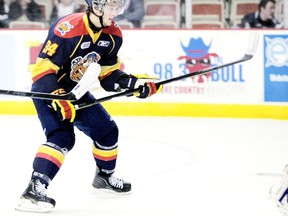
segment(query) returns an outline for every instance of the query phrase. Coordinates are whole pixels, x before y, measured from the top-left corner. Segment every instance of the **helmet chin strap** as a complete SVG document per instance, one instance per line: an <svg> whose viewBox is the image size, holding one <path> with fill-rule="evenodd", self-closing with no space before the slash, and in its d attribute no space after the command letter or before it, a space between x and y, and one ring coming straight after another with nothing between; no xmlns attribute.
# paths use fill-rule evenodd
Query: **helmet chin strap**
<svg viewBox="0 0 288 216"><path fill-rule="evenodd" d="M105 27L103 23L103 19L104 11L102 15L103 16L99 16L99 20L102 28L106 28Z"/></svg>
<svg viewBox="0 0 288 216"><path fill-rule="evenodd" d="M104 13L103 11L101 16L100 16L95 13L93 9L91 11L95 16L99 18L100 23L101 27L101 29L104 28L106 28L103 23L103 17Z"/></svg>

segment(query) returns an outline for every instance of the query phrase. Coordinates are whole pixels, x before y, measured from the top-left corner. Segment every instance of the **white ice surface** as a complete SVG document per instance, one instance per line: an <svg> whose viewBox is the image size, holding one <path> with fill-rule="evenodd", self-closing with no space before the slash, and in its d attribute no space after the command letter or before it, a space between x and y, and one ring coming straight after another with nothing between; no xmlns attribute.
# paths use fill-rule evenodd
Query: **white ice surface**
<svg viewBox="0 0 288 216"><path fill-rule="evenodd" d="M95 169L91 151L91 140L77 130L75 148L67 155L61 170L51 184L48 191L48 195L56 200L56 208L48 215L71 216L85 216L89 215L102 216L160 216L268 216L281 216L275 204L268 200L268 193L271 185L279 180L279 176L288 161L288 141L287 136L288 122L279 120L204 118L152 117L114 117L120 129L118 162L115 175L125 179L131 181L133 190L130 195L119 195L96 190L91 185ZM38 146L45 141L40 125L36 116L0 116L0 138L1 142L0 161L1 178L0 183L0 216L23 215L37 215L39 214L18 212L14 210L15 203L28 184L32 170L32 162Z"/></svg>

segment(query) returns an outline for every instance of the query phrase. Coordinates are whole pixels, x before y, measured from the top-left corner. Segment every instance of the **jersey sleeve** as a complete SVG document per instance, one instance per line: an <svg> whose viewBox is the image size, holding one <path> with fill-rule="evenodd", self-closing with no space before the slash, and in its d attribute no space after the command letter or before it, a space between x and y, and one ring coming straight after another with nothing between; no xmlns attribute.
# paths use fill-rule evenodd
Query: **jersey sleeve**
<svg viewBox="0 0 288 216"><path fill-rule="evenodd" d="M116 26L115 27L113 23L113 26L107 30L103 31L104 34L108 34L112 39L112 47L110 51L105 58L103 58L98 62L101 66L101 72L99 78L101 86L107 91L116 91L117 88L116 83L120 76L121 76L126 73L120 70L120 61L118 57L118 53L122 45L123 40L122 37L122 33L120 29Z"/></svg>

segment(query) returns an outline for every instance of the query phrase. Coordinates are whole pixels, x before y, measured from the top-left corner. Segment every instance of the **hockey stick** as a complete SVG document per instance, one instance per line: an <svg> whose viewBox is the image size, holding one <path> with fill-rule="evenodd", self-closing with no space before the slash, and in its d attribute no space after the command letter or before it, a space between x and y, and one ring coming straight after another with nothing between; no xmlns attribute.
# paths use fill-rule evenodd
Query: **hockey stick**
<svg viewBox="0 0 288 216"><path fill-rule="evenodd" d="M82 78L77 84L69 93L65 94L57 95L48 93L36 92L15 91L13 90L4 90L0 89L0 94L5 95L16 96L29 97L35 99L56 100L61 100L76 101L76 100L81 98L90 88L94 83L99 74L101 69L99 64L95 63L91 63Z"/></svg>
<svg viewBox="0 0 288 216"><path fill-rule="evenodd" d="M254 55L257 49L259 40L259 36L257 32L253 32L255 33L251 33L249 37L249 41L247 49L244 55L241 59L224 64L208 68L191 73L169 79L155 83L157 87L176 81L195 76L208 73L209 72L236 64L247 61L253 58ZM118 97L133 95L133 93L139 92L142 88L142 86L139 87L135 89L129 90L128 90L98 99L94 102L88 104L86 103L75 105L76 110L92 106L112 99Z"/></svg>
<svg viewBox="0 0 288 216"><path fill-rule="evenodd" d="M35 99L39 99L52 100L56 99L57 100L65 100L74 101L76 100L75 95L70 92L66 94L59 95L49 94L51 93L33 92L20 91L8 90L4 90L0 89L0 94L5 95L15 96L28 97Z"/></svg>

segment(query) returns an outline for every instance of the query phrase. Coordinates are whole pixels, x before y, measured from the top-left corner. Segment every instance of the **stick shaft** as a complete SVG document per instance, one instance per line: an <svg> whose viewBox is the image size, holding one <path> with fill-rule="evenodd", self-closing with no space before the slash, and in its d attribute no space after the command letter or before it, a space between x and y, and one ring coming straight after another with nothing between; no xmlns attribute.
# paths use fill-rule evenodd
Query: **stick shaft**
<svg viewBox="0 0 288 216"><path fill-rule="evenodd" d="M210 72L214 70L220 69L225 67L246 61L252 58L254 56L250 55L244 55L241 59L229 63L216 66L215 66L201 70L191 73L189 73L184 75L169 79L155 83L158 85L163 85L176 81L181 80L186 78L195 76L203 74Z"/></svg>
<svg viewBox="0 0 288 216"><path fill-rule="evenodd" d="M191 73L169 79L162 81L156 83L157 86L163 85L180 80L190 77L196 76L198 75L205 74L214 70L220 69L225 67L243 62L249 60L254 56L245 54L241 59L225 64L215 66L201 70ZM76 105L75 106L77 110L80 109L92 106L112 99L118 97L127 96L140 91L141 87L138 88L129 90L128 90L108 96L98 99L95 102L87 104L87 103L80 104Z"/></svg>
<svg viewBox="0 0 288 216"><path fill-rule="evenodd" d="M51 93L33 92L20 91L8 90L1 90L0 88L0 94L5 95L16 96L27 97L31 98L36 99L54 100L67 100L74 101L75 99L74 95L71 93L64 94L60 95L50 94Z"/></svg>
<svg viewBox="0 0 288 216"><path fill-rule="evenodd" d="M56 95L47 93L35 92L18 91L10 90L1 90L0 88L0 94L7 95L19 96L24 97L29 97L35 99L56 100L65 100L74 101L76 100L75 95L71 92L61 95ZM163 85L180 80L190 77L196 76L201 74L205 74L212 71L242 62L246 61L252 58L254 56L245 54L241 59L225 64L208 68L191 73L169 79L162 81L156 83L157 86ZM89 104L83 103L85 104L81 104L75 105L76 109L80 109L84 108L100 103L110 100L114 98L123 96L127 96L140 91L142 87L139 87L139 88L128 90L98 99L94 102Z"/></svg>
<svg viewBox="0 0 288 216"><path fill-rule="evenodd" d="M49 93L37 92L13 91L15 90L1 90L0 88L0 94L6 95L15 96L29 97L34 99L55 100L59 100L76 101L76 100L81 98L91 87L95 82L100 73L101 69L100 65L98 63L94 62L90 64L85 73L81 79L73 89L65 94L57 95Z"/></svg>

